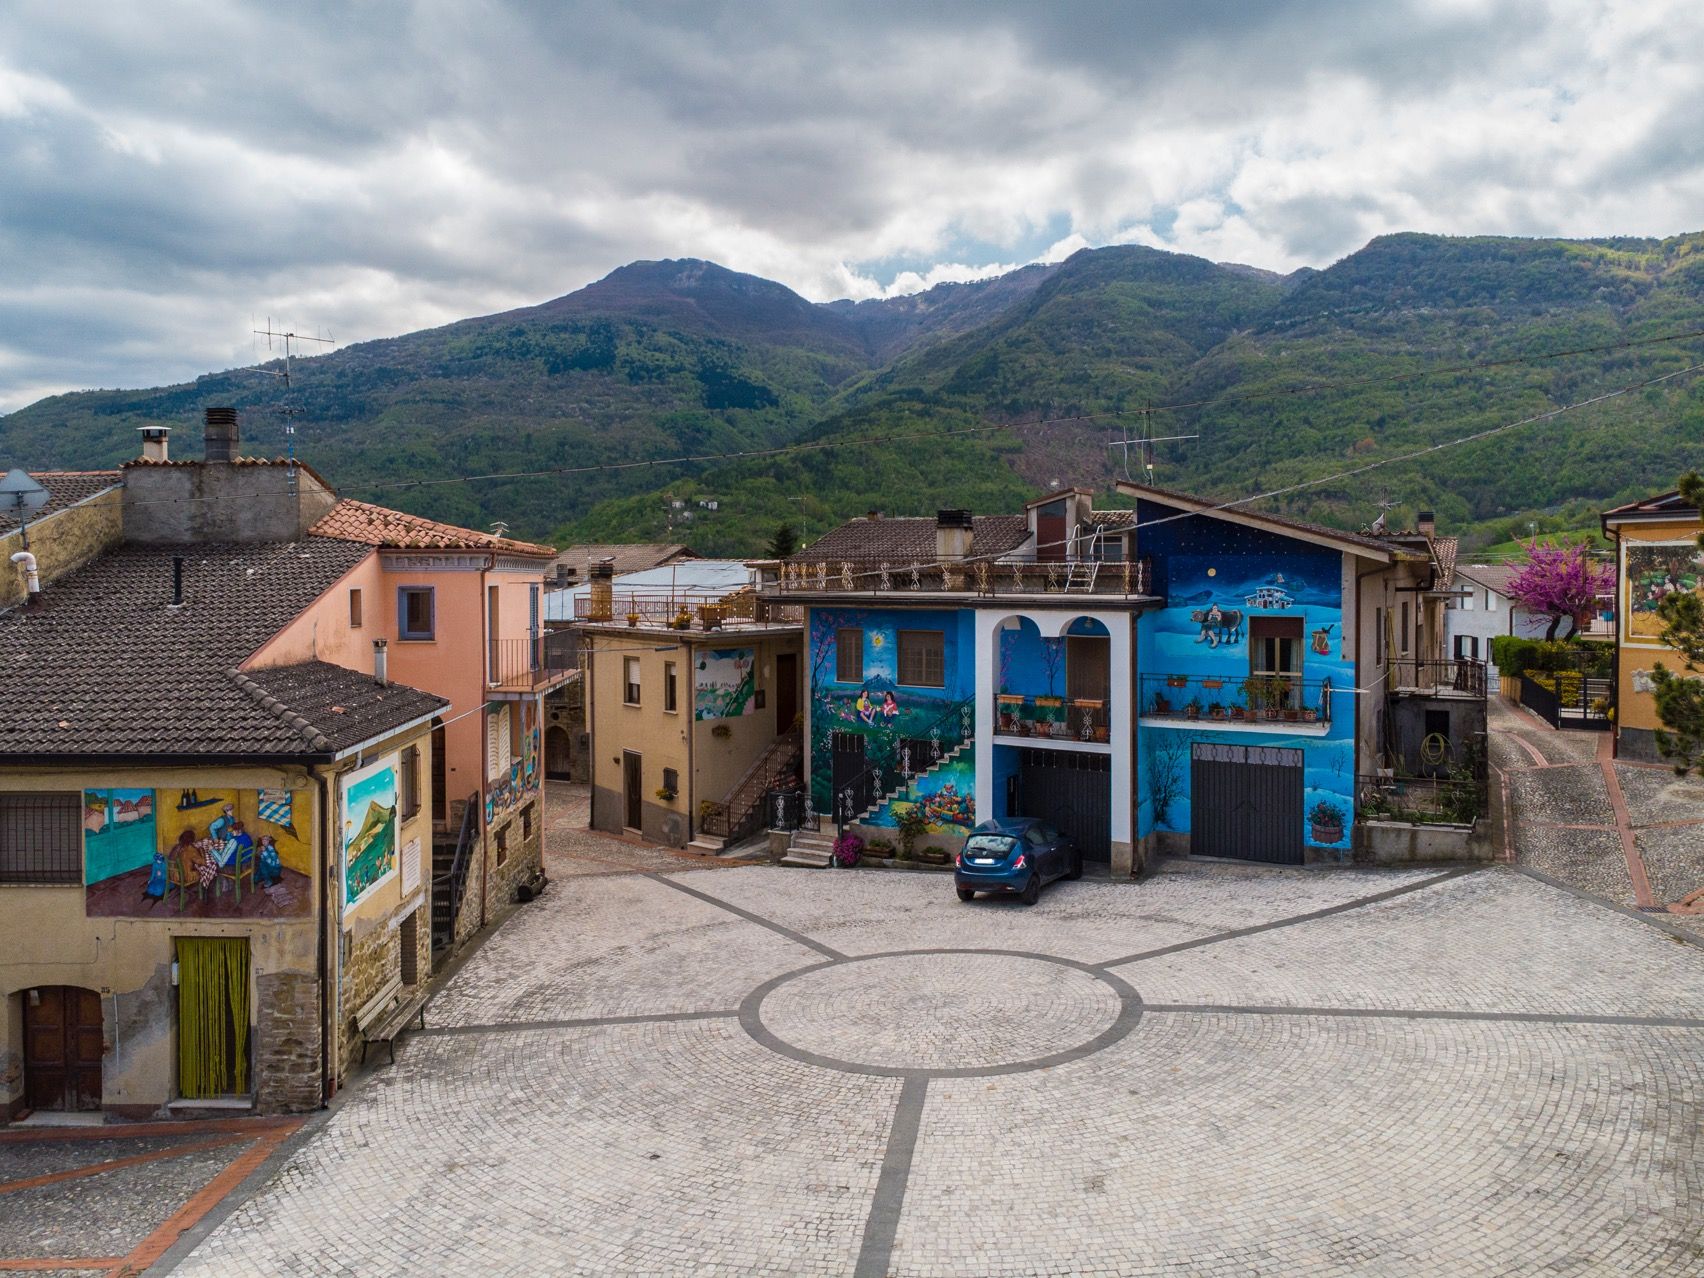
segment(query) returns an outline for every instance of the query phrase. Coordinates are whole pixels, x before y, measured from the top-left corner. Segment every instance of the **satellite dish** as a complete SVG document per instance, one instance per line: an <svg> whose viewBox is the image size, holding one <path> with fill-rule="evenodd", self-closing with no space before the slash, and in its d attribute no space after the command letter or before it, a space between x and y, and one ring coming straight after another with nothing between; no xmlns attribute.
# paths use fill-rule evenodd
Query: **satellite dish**
<svg viewBox="0 0 1704 1278"><path fill-rule="evenodd" d="M7 507L25 513L41 510L50 502L51 496L48 490L21 469L14 468L0 478L0 507Z"/></svg>

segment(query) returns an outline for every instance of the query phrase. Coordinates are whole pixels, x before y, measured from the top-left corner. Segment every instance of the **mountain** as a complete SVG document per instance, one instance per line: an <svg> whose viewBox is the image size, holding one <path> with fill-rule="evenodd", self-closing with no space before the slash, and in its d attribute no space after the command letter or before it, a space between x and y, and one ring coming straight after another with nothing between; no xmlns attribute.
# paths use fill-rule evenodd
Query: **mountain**
<svg viewBox="0 0 1704 1278"><path fill-rule="evenodd" d="M783 519L814 533L865 509L918 514L945 504L1008 509L1052 481L1106 487L1129 466L1140 477L1141 435L1193 437L1154 445L1157 481L1224 496L1288 487L1509 422L1704 358L1699 340L1529 362L1515 358L1704 328L1704 234L1667 239L1527 240L1400 235L1384 236L1328 268L1281 275L1133 246L1085 250L1062 262L898 298L813 304L779 284L696 260L634 263L579 291L538 305L296 361L297 451L351 494L479 527L502 517L517 534L589 540L684 538L706 553L754 552ZM1398 504L1397 521L1424 505L1447 527L1499 542L1527 528L1587 527L1602 504L1670 485L1704 442L1704 398L1689 379L1357 478L1297 489L1268 508L1354 527L1371 519L1381 496ZM167 388L57 395L0 419L0 465L89 467L132 456L137 425L179 427L179 454L194 455L201 406L232 402L244 411L245 446L256 452L283 450L280 387L240 369ZM742 461L605 470L593 474L399 487L413 480L642 461L790 445L823 447ZM1141 415L1144 406L1195 405Z"/></svg>

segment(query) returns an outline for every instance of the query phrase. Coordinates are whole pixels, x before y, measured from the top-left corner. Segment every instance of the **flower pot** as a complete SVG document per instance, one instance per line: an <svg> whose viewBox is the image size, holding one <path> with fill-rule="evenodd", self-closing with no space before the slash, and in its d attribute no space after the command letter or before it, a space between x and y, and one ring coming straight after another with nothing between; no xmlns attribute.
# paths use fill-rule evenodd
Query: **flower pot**
<svg viewBox="0 0 1704 1278"><path fill-rule="evenodd" d="M1179 676L1169 676L1166 681L1168 687L1177 688L1183 688L1187 686L1188 682L1187 677Z"/></svg>
<svg viewBox="0 0 1704 1278"><path fill-rule="evenodd" d="M1103 725L1098 725L1093 728L1093 739L1097 742L1104 743L1108 741L1109 731L1107 727Z"/></svg>
<svg viewBox="0 0 1704 1278"><path fill-rule="evenodd" d="M1311 823L1311 835L1313 843L1324 845L1335 844L1341 841L1343 834L1343 826L1339 824L1324 824L1316 821Z"/></svg>
<svg viewBox="0 0 1704 1278"><path fill-rule="evenodd" d="M1209 717L1214 720L1223 720L1227 717L1225 709L1221 707L1214 707L1209 712Z"/></svg>
<svg viewBox="0 0 1704 1278"><path fill-rule="evenodd" d="M1202 686L1207 689L1219 689L1223 687L1223 680L1210 678L1202 679Z"/></svg>
<svg viewBox="0 0 1704 1278"><path fill-rule="evenodd" d="M1303 722L1316 722L1318 718L1318 712L1311 709L1305 709L1301 712Z"/></svg>

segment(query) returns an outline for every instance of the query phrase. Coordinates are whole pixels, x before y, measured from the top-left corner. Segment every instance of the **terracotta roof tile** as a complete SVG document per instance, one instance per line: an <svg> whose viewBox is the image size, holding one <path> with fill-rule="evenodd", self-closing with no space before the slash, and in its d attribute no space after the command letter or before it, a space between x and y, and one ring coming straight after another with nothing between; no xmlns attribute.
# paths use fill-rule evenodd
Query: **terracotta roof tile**
<svg viewBox="0 0 1704 1278"><path fill-rule="evenodd" d="M483 550L555 558L558 553L554 547L521 541L440 522L352 499L342 499L310 530L314 535L337 538L383 548Z"/></svg>

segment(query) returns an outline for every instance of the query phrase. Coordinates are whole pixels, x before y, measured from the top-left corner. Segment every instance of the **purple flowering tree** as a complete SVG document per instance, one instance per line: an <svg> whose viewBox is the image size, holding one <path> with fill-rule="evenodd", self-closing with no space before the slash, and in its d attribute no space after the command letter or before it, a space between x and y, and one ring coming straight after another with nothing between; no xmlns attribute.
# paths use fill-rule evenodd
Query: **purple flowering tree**
<svg viewBox="0 0 1704 1278"><path fill-rule="evenodd" d="M1542 545L1535 541L1527 546L1526 561L1509 581L1509 594L1520 606L1550 618L1546 640L1556 640L1558 627L1567 619L1571 628L1563 638L1573 637L1580 619L1595 607L1598 594L1612 592L1615 582L1614 567L1593 563L1584 544Z"/></svg>

